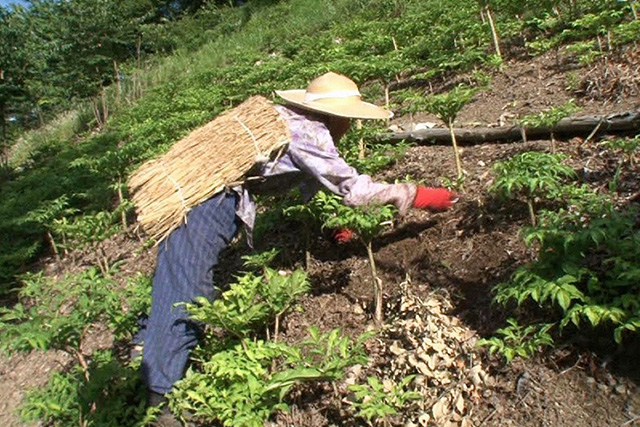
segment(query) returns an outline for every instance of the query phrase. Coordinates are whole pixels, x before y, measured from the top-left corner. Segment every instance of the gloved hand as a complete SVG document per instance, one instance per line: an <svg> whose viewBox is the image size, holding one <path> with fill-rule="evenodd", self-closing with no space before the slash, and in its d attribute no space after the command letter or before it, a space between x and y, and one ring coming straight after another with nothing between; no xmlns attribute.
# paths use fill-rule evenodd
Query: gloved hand
<svg viewBox="0 0 640 427"><path fill-rule="evenodd" d="M336 229L333 233L333 238L335 242L342 244L350 242L355 236L355 233L351 230L347 228L339 228L341 229Z"/></svg>
<svg viewBox="0 0 640 427"><path fill-rule="evenodd" d="M443 211L449 209L458 199L458 194L443 188L433 188L421 186L418 186L415 198L413 202L413 207L421 209L424 208L434 211Z"/></svg>

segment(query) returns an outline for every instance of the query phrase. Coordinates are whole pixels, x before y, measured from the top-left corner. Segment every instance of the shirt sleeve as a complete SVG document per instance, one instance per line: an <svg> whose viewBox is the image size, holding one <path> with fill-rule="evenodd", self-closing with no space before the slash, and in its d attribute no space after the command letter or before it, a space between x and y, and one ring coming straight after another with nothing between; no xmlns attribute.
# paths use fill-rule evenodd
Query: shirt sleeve
<svg viewBox="0 0 640 427"><path fill-rule="evenodd" d="M374 182L370 176L365 174L360 174L340 156L334 144L328 129L320 121L309 121L306 126L298 128L292 139L289 149L289 154L292 160L299 169L316 180L323 186L332 192L343 197L343 204L350 206L361 206L373 203L383 204L392 203L403 213L411 206L416 193L416 188L414 184L389 184Z"/></svg>

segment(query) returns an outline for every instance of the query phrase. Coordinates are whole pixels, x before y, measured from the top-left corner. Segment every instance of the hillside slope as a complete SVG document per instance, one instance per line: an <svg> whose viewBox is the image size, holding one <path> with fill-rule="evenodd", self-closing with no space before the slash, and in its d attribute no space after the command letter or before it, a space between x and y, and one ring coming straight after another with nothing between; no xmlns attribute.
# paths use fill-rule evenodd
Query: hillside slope
<svg viewBox="0 0 640 427"><path fill-rule="evenodd" d="M434 214L415 210L400 218L374 243L375 259L385 288L385 327L364 345L370 361L350 367L343 379L334 383L314 382L295 386L285 399L292 410L273 414L267 426L356 426L373 425L438 426L640 425L640 372L634 360L640 347L636 335L625 334L622 346L615 343L610 325L553 330L555 345L527 360L517 358L511 363L476 346L478 339L491 337L511 316L528 323L557 321L561 308L527 303L518 308L495 304L493 288L540 255L522 239L530 220L524 200L503 201L490 189L496 179L495 164L526 152L550 153L551 140L499 144L489 143L461 148L465 176L460 200L452 211ZM480 89L457 116L456 126L508 124L575 99L580 114L605 114L640 109L640 50L632 43L622 45L594 61L582 63L573 51L562 49L535 56L524 55L517 41L505 48L502 65L441 71L434 74L399 62L375 75L372 58L351 63L349 49L376 50L369 45L360 47L361 32L339 43L331 39L351 24L345 23L338 32L321 34L333 53L294 74L298 59L311 54L300 46L313 40L293 40L287 49L266 59L247 58L242 65L218 71L196 72L182 82L158 88L130 110L131 117L117 117L112 128L83 147L81 157L97 146L92 158L123 148L125 167L100 184L99 195L110 194L107 205L117 204L114 193L101 193L109 182L158 150L154 143L165 145L222 108L218 95L230 105L248 90L268 94L274 88L300 86L305 78L325 67L342 65L361 79L365 93L382 100L386 83L409 76L411 92L391 90L390 101L397 115L388 125L406 129L429 122L441 126L438 118L422 110L421 102L433 93L442 93L464 82ZM80 352L91 366L88 380L73 357L62 351L39 351L0 357L0 425L27 426L14 411L28 392L36 392L30 408L33 414L47 413L32 425L75 425L79 417L89 425L117 424L122 416L133 426L143 418L136 410L142 401L135 373L128 364L128 332L118 337L106 320L84 325ZM351 338L373 328L371 317L373 293L366 252L358 242L338 246L325 231L313 235L308 249L300 237L303 225L280 214L280 199L263 208L261 231L255 251L281 248L274 267L287 272L304 265L312 286L311 293L302 297L297 308L282 319L281 340L292 344L307 336L309 325L326 332L338 327ZM155 250L134 223L58 257L45 255L35 268L53 283L63 283L67 275L82 275L93 268L123 295L136 279L146 280L153 271ZM610 200L616 212L633 212L639 202L638 162L610 141L637 141L636 134L580 136L557 142L557 149L577 176L569 185L586 187ZM375 178L391 182L406 179L435 186L455 184L455 161L449 145L412 146L384 168L376 171ZM414 375L410 388L421 393L420 400L405 402L397 413L370 422L355 414L355 398L348 385L377 378L388 396L406 375ZM251 252L240 238L226 253L217 277L221 284L228 284L242 268L241 256ZM591 268L606 266L605 253L596 253L585 264ZM353 25L371 37L379 28L361 21ZM371 160L388 149L368 141ZM53 371L69 375L52 386L45 387ZM392 42L381 55L386 62L395 56ZM427 50L426 45L411 45L416 59ZM228 88L228 92L207 92L212 82ZM125 146L145 146L130 157ZM27 308L38 295L21 298ZM632 222L636 235L640 223L636 213ZM342 147L354 162L351 144ZM61 315L69 317L69 306L62 306ZM87 183L105 176L95 172ZM245 72L247 81L232 78ZM208 425L205 420L195 420L195 425ZM540 207L555 207L554 200ZM120 213L110 220L119 224ZM325 44L316 51L329 52Z"/></svg>

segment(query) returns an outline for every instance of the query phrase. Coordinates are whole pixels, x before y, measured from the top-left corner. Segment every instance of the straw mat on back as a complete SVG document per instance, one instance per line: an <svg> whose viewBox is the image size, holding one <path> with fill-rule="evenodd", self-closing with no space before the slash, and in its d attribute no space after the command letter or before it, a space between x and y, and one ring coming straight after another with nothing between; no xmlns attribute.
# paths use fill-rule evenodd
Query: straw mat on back
<svg viewBox="0 0 640 427"><path fill-rule="evenodd" d="M148 161L132 174L129 181L129 188L141 224L148 234L155 238L162 238L182 223L189 209L223 190L225 185L240 181L257 161L263 161L275 150L289 143L290 137L288 127L270 102L264 97L254 96L233 109L221 115L174 144L170 150L159 158Z"/></svg>

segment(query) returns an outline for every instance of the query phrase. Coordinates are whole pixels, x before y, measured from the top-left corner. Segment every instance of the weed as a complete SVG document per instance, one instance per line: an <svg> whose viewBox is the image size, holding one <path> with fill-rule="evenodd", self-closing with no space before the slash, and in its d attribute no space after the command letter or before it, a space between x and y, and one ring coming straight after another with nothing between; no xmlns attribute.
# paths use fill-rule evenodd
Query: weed
<svg viewBox="0 0 640 427"><path fill-rule="evenodd" d="M594 48L596 47L594 42L589 41L585 42L577 42L567 46L567 51L572 54L577 56L578 62L584 65L588 65L591 64L600 57L602 56L602 52Z"/></svg>

